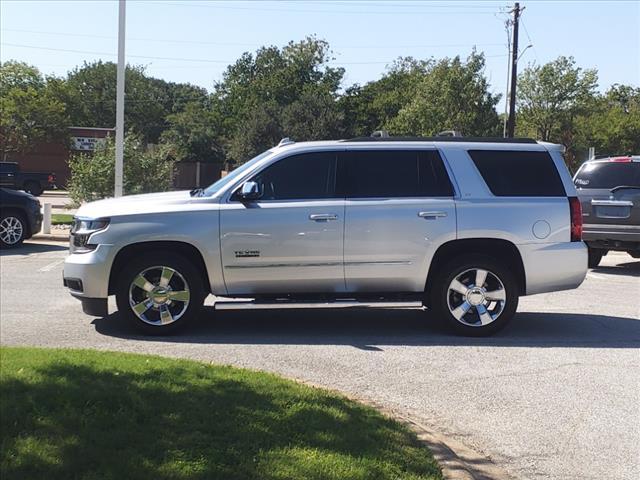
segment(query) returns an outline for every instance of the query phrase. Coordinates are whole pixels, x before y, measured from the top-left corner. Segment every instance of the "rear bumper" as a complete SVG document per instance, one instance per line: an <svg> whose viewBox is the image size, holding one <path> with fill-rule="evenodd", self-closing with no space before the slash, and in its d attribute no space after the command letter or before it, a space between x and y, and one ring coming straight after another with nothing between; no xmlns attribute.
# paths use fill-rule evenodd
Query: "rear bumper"
<svg viewBox="0 0 640 480"><path fill-rule="evenodd" d="M640 249L640 226L614 225L592 224L585 224L583 227L583 239L590 247L614 250L619 250Z"/></svg>
<svg viewBox="0 0 640 480"><path fill-rule="evenodd" d="M565 242L563 243L518 245L524 265L526 281L526 295L536 294L577 288L586 278L588 258L586 245L582 242Z"/></svg>

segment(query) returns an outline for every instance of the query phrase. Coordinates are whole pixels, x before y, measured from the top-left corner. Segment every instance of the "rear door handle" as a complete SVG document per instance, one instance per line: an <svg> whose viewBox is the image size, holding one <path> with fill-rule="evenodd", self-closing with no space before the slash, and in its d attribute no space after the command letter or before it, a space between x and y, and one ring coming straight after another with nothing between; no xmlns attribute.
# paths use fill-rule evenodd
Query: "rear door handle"
<svg viewBox="0 0 640 480"><path fill-rule="evenodd" d="M309 214L309 219L313 221L320 221L337 220L338 216L335 214L311 214L310 216Z"/></svg>
<svg viewBox="0 0 640 480"><path fill-rule="evenodd" d="M427 219L435 219L445 217L447 216L447 213L442 211L422 211L418 213L418 216Z"/></svg>

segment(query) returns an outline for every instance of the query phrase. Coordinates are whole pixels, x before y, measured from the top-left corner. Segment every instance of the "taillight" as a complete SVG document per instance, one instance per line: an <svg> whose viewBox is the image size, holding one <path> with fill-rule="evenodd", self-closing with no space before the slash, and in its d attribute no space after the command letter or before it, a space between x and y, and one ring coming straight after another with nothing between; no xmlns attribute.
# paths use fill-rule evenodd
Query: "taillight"
<svg viewBox="0 0 640 480"><path fill-rule="evenodd" d="M626 157L623 156L619 157L613 157L608 160L612 162L625 163L629 163L633 160L632 159L631 157Z"/></svg>
<svg viewBox="0 0 640 480"><path fill-rule="evenodd" d="M48 177L48 183L52 184L55 183L55 175L53 174L49 174Z"/></svg>
<svg viewBox="0 0 640 480"><path fill-rule="evenodd" d="M577 197L569 197L570 210L571 222L571 242L577 242L582 240L583 221L581 203Z"/></svg>

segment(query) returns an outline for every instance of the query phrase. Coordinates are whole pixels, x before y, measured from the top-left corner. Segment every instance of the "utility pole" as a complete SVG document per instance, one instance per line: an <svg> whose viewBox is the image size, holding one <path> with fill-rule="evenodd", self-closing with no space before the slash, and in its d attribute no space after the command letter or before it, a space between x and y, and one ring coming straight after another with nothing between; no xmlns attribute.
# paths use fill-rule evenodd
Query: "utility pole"
<svg viewBox="0 0 640 480"><path fill-rule="evenodd" d="M116 92L116 127L115 150L115 176L114 197L120 197L123 193L123 168L124 146L124 106L125 84L125 33L126 5L125 0L119 0L118 31L117 87Z"/></svg>
<svg viewBox="0 0 640 480"><path fill-rule="evenodd" d="M507 137L513 138L515 133L515 113L516 93L517 73L518 51L519 18L521 12L519 3L517 1L512 11L513 15L513 41L511 65L511 76L509 102L509 113L507 127Z"/></svg>

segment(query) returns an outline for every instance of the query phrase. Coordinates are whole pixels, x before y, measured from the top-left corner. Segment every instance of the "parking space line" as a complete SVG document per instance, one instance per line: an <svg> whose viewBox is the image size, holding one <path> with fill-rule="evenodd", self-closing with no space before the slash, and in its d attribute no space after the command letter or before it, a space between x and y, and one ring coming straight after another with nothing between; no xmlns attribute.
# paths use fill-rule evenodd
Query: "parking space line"
<svg viewBox="0 0 640 480"><path fill-rule="evenodd" d="M43 267L38 270L40 272L46 272L50 271L57 266L63 263L64 261L64 259L59 259L61 260L57 260Z"/></svg>

